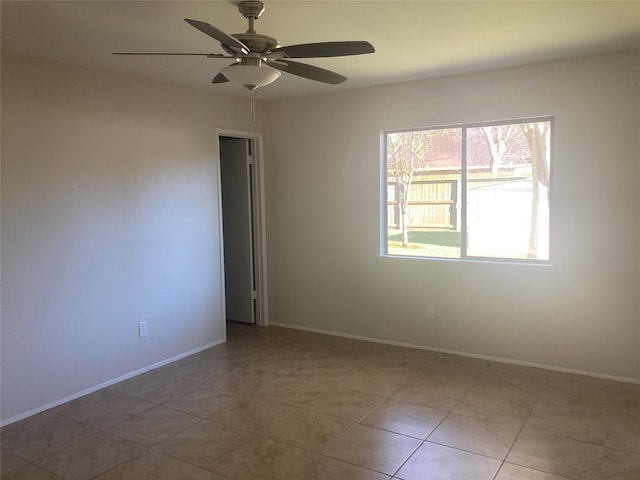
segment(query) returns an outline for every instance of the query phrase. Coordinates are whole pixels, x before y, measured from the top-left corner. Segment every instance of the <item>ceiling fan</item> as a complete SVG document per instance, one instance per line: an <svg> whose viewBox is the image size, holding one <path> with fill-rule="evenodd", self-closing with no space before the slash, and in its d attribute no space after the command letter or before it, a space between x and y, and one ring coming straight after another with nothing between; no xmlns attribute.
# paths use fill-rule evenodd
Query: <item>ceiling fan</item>
<svg viewBox="0 0 640 480"><path fill-rule="evenodd" d="M274 82L280 75L280 71L308 79L335 85L346 81L347 77L334 72L311 65L290 60L294 58L313 58L346 56L373 53L375 48L367 41L339 41L301 44L282 47L275 38L257 33L254 28L254 23L264 11L265 7L262 1L249 0L239 2L239 12L249 21L249 27L246 33L240 33L229 35L210 24L192 19L184 19L190 25L219 42L228 55L212 53L126 52L115 52L114 55L186 55L233 59L234 63L222 69L211 82L216 84L234 81L251 91Z"/></svg>

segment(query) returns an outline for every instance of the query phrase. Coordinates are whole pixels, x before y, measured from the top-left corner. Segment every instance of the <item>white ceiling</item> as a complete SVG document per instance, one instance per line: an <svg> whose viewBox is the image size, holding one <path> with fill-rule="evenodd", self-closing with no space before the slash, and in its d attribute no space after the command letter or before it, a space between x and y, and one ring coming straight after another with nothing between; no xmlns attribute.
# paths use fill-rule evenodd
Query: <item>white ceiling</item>
<svg viewBox="0 0 640 480"><path fill-rule="evenodd" d="M582 55L640 47L640 2L591 1L505 2L483 1L297 1L265 0L266 11L256 23L257 32L278 38L281 45L338 40L368 40L376 49L376 54L302 61L349 76L349 80L337 87L285 74L273 84L255 91L257 98L266 100L397 82ZM212 85L211 80L230 60L199 57L124 57L111 55L116 51L146 51L224 53L217 42L184 22L185 17L210 23L228 34L247 31L247 22L236 9L237 1L56 1L40 2L3 0L1 4L1 43L4 50L135 76L233 95L249 95L241 86L232 84Z"/></svg>

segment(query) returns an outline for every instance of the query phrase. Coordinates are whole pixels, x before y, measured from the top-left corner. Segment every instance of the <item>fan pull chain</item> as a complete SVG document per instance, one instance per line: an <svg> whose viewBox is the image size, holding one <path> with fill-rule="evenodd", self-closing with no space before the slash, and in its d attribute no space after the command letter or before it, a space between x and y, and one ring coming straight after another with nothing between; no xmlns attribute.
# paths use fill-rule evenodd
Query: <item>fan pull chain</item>
<svg viewBox="0 0 640 480"><path fill-rule="evenodd" d="M255 97L254 90L251 90L250 95L250 110L252 117L253 122L254 124L256 120L255 103Z"/></svg>

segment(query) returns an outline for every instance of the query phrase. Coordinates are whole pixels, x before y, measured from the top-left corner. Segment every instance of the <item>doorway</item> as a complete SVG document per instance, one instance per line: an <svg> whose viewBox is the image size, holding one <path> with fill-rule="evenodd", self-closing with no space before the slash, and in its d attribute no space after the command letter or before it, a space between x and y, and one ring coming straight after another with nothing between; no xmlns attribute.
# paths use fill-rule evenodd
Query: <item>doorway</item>
<svg viewBox="0 0 640 480"><path fill-rule="evenodd" d="M262 138L260 134L218 130L222 235L221 242L223 249L224 310L225 320L262 325L268 325L268 318L266 280L266 245L264 199L264 182L262 170Z"/></svg>

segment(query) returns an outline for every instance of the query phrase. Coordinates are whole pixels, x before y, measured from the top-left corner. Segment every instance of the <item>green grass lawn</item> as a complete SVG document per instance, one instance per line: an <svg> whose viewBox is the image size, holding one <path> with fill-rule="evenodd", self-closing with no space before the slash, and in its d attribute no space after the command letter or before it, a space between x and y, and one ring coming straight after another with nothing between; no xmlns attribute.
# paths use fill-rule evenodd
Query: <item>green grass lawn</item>
<svg viewBox="0 0 640 480"><path fill-rule="evenodd" d="M456 258L460 258L460 232L450 231L432 231L422 230L420 231L409 231L409 243L408 247L402 247L402 234L398 231L389 231L388 240L388 253L392 255L437 257Z"/></svg>

